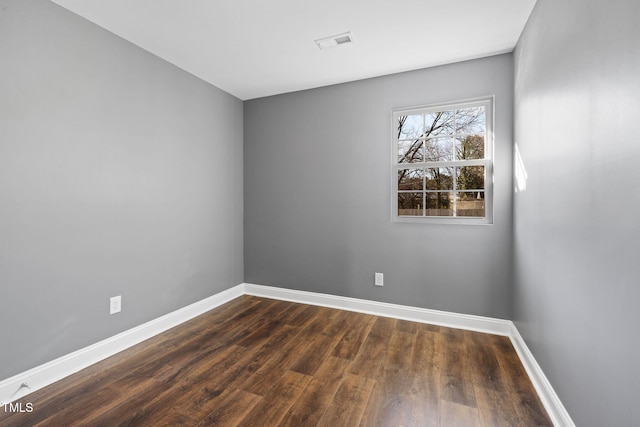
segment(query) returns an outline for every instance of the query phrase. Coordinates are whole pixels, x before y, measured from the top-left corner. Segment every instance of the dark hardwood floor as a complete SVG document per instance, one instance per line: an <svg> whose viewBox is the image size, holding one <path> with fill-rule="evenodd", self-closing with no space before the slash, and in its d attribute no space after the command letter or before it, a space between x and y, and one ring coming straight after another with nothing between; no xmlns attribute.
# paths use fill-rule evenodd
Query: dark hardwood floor
<svg viewBox="0 0 640 427"><path fill-rule="evenodd" d="M18 402L31 403L34 411L22 413L0 412L0 426L12 426L286 426L548 426L552 425L508 338L364 314L248 296L243 296L179 326L23 398Z"/></svg>

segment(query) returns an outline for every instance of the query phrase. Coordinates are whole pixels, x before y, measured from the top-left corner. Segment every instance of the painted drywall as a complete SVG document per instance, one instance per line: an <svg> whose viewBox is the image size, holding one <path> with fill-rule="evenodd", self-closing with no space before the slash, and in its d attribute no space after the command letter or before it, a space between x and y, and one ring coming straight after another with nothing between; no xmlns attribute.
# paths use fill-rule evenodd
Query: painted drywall
<svg viewBox="0 0 640 427"><path fill-rule="evenodd" d="M0 380L94 343L243 282L242 163L242 102L46 0L0 0L0 289ZM109 316L109 296L122 295L122 313Z"/></svg>
<svg viewBox="0 0 640 427"><path fill-rule="evenodd" d="M512 124L513 64L511 54L505 54L477 60L248 101L244 105L245 282L253 283L500 318L510 318L510 294L512 207ZM495 225L436 225L396 223L391 221L391 109L467 99L495 94ZM384 287L374 287L374 272L384 273Z"/></svg>
<svg viewBox="0 0 640 427"><path fill-rule="evenodd" d="M639 220L640 200L637 185L640 180L640 146L638 124L640 113L640 3L635 0L597 1L563 0L539 0L515 51L515 139L526 176L514 198L515 222L514 315L515 323L576 424L583 427L637 425L640 418L640 369L637 362L640 345L638 338L640 287L640 224Z"/></svg>

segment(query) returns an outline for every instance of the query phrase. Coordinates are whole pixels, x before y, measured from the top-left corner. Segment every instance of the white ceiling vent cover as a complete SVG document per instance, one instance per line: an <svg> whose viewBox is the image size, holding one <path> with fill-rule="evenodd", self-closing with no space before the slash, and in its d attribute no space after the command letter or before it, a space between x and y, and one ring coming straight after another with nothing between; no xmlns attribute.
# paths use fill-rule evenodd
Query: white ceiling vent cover
<svg viewBox="0 0 640 427"><path fill-rule="evenodd" d="M315 40L315 42L320 49L324 49L341 45L353 43L355 41L351 32L348 32L320 39Z"/></svg>

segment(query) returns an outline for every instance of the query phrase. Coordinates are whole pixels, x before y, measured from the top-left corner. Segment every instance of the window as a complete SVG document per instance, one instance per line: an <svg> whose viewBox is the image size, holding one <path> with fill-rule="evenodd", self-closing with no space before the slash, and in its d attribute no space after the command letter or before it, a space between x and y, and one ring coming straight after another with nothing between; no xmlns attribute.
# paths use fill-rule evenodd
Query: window
<svg viewBox="0 0 640 427"><path fill-rule="evenodd" d="M393 220L399 222L453 223L472 224L492 224L492 192L493 98L449 104L394 110L392 114L393 146L392 185Z"/></svg>

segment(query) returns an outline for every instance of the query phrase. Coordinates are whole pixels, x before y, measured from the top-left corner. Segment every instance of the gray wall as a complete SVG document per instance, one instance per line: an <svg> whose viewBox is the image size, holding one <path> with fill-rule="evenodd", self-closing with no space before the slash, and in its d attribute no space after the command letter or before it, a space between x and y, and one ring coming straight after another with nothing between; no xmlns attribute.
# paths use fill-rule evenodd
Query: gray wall
<svg viewBox="0 0 640 427"><path fill-rule="evenodd" d="M507 54L467 62L248 101L244 105L245 281L253 283L496 317L510 317L511 232L512 228L512 119L513 69L512 56ZM390 170L391 108L459 100L487 95L496 95L495 225L481 226L408 224L391 222ZM374 272L385 273L385 287L373 287Z"/></svg>
<svg viewBox="0 0 640 427"><path fill-rule="evenodd" d="M515 136L528 177L525 190L515 195L515 318L517 326L577 425L582 426L636 426L640 417L640 369L638 364L640 311L640 225L639 220L640 146L638 126L640 115L640 3L635 0L617 1L539 0L515 52Z"/></svg>
<svg viewBox="0 0 640 427"><path fill-rule="evenodd" d="M0 380L8 377L219 292L243 281L242 166L242 102L46 0L1 0L0 9L0 299ZM120 294L123 298L123 312L109 316L109 297Z"/></svg>

